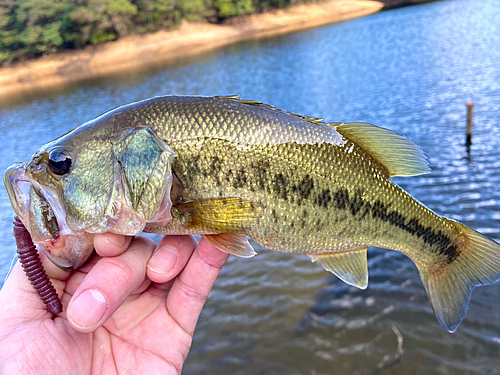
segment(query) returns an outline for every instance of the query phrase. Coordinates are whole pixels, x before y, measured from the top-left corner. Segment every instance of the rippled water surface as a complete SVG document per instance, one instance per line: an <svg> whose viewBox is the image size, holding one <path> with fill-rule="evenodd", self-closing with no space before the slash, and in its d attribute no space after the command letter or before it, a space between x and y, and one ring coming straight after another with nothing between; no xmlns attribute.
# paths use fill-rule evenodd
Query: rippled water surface
<svg viewBox="0 0 500 375"><path fill-rule="evenodd" d="M243 98L260 100L291 111L325 118L329 121L358 121L374 123L406 135L421 145L428 156L433 171L428 175L396 180L411 194L440 214L460 221L500 241L500 0L445 0L381 13L360 19L272 39L242 43L198 57L173 67L158 67L146 72L122 75L0 104L0 127L3 139L0 162L1 170L12 162L26 160L39 145L118 105L156 95L169 94L220 95L241 94ZM436 321L414 265L402 254L378 249L369 249L370 284L367 290L362 291L346 285L303 256L278 254L262 249L254 259L230 259L219 278L202 315L185 368L191 374L500 374L500 285L484 287L474 291L468 315L456 334L447 334ZM15 252L11 230L12 210L3 187L0 193L0 278L4 280ZM465 102L476 102L474 143L468 154L464 146ZM397 340L393 325L403 336L403 352L396 362Z"/></svg>

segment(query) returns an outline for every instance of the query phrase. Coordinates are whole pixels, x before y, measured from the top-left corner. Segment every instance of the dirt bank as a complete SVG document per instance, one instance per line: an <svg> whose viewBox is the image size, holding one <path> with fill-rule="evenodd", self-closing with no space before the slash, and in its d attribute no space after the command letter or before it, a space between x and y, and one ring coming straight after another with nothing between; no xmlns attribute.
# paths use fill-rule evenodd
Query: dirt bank
<svg viewBox="0 0 500 375"><path fill-rule="evenodd" d="M384 5L376 1L366 0L330 0L314 4L300 5L268 13L251 15L232 25L217 25L205 23L183 23L174 31L162 31L142 36L131 36L99 46L90 47L80 51L72 51L44 57L36 60L22 63L0 69L0 100L7 95L11 97L36 90L62 85L82 80L100 77L116 72L137 69L153 64L167 62L194 55L239 41L278 35L363 16L379 11Z"/></svg>

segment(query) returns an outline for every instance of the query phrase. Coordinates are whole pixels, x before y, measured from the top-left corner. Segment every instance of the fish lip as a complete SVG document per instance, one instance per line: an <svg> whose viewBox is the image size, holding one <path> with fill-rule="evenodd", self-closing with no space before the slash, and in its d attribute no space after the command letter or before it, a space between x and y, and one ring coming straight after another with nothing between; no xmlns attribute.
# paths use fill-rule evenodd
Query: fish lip
<svg viewBox="0 0 500 375"><path fill-rule="evenodd" d="M43 244L38 244L38 248L44 253L51 262L59 268L65 271L70 271L74 269L75 269L74 264L74 262L70 261L70 260L59 257L56 255L52 254L47 245Z"/></svg>
<svg viewBox="0 0 500 375"><path fill-rule="evenodd" d="M26 226L28 223L29 201L30 192L29 194L31 180L25 173L24 163L18 163L11 164L4 172L3 177L5 186L12 206L16 214ZM27 198L29 199L22 199Z"/></svg>

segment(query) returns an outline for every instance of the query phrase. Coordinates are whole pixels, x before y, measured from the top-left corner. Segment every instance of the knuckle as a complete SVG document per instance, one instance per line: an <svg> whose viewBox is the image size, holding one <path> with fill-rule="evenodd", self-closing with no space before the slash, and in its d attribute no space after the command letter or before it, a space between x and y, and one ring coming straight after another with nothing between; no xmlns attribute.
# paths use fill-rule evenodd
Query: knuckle
<svg viewBox="0 0 500 375"><path fill-rule="evenodd" d="M115 258L109 258L104 260L102 266L106 274L106 278L114 284L121 285L128 284L130 279L136 274L136 270L134 266L129 262L123 259L117 257Z"/></svg>
<svg viewBox="0 0 500 375"><path fill-rule="evenodd" d="M188 298L198 302L204 303L206 300L208 296L208 294L203 291L197 289L182 280L182 278L178 278L180 279L177 279L178 286L181 292L187 296Z"/></svg>

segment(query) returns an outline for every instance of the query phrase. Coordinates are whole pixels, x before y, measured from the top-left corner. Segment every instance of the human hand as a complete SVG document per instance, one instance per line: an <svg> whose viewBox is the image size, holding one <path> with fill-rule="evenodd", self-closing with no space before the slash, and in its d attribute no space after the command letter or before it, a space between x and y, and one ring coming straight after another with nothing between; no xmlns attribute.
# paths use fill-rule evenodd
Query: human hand
<svg viewBox="0 0 500 375"><path fill-rule="evenodd" d="M194 330L202 308L217 276L229 256L202 239L199 244L190 236L168 236L163 238L157 246L151 240L141 237L133 238L104 233L95 237L94 245L97 253L81 269L69 273L57 268L41 253L42 262L63 303L63 312L54 317L46 309L17 262L0 293L0 304L2 311L0 318L0 374L180 374L191 344Z"/></svg>

